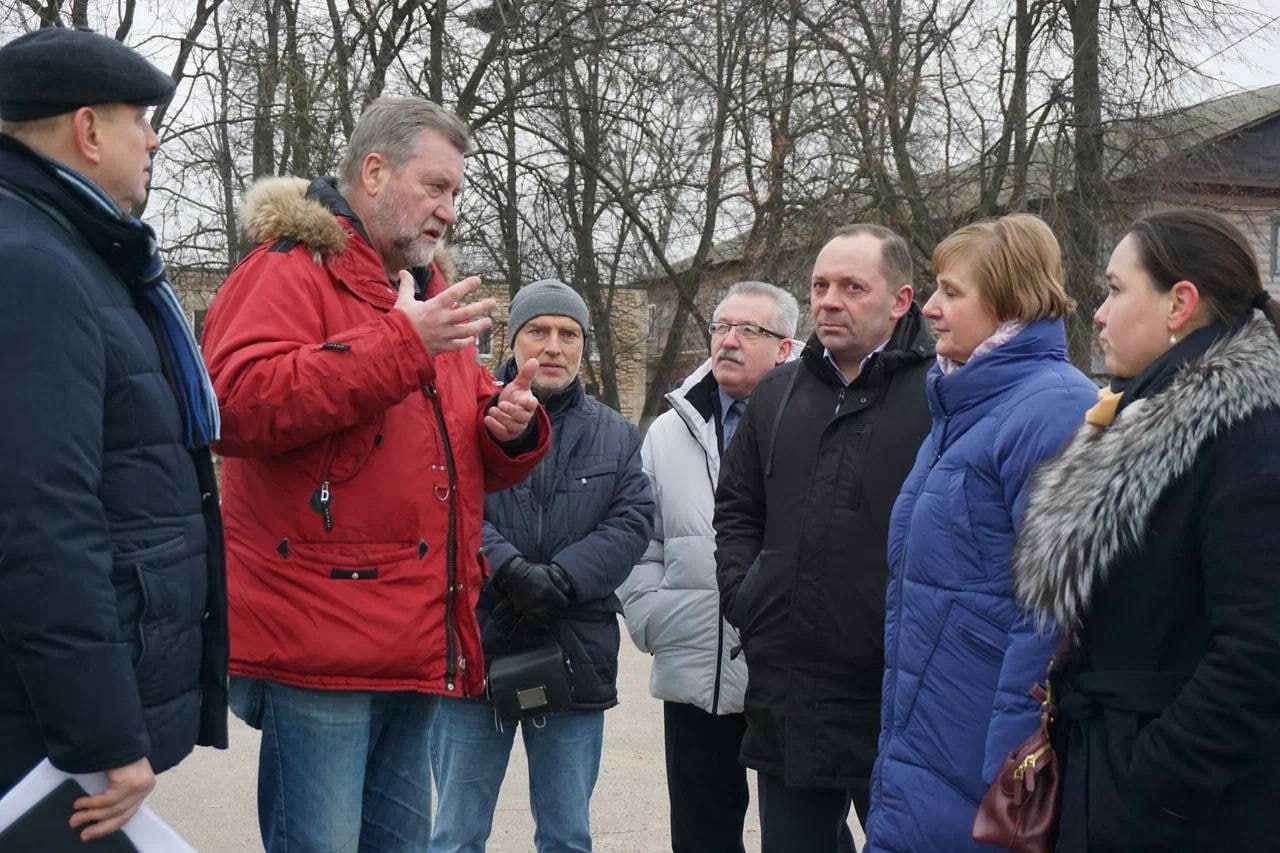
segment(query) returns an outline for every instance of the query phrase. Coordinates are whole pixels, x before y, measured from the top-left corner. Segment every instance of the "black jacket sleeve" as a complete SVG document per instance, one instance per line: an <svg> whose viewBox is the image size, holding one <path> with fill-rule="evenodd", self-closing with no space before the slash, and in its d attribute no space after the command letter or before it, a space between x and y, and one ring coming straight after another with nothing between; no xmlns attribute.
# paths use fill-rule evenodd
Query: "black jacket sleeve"
<svg viewBox="0 0 1280 853"><path fill-rule="evenodd" d="M741 627L735 619L734 606L737 592L750 567L758 555L764 538L766 506L762 455L768 451L762 445L761 438L765 431L760 428L761 419L769 417L768 407L760 405L763 401L753 400L747 409L722 459L719 484L717 488L713 525L716 533L716 570L722 613L735 628Z"/></svg>
<svg viewBox="0 0 1280 853"><path fill-rule="evenodd" d="M95 312L65 262L33 247L6 258L5 285L0 288L0 447L6 473L0 480L0 639L19 676L53 764L68 772L86 772L117 768L147 755L149 746L129 648L122 636L111 575L113 554L100 492L107 357Z"/></svg>

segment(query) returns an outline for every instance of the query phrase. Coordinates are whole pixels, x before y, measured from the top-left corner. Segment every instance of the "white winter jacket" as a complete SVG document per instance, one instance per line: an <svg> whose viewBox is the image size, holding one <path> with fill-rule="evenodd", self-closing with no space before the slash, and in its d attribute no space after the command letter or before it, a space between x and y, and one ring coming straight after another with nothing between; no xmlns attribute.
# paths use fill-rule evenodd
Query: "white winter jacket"
<svg viewBox="0 0 1280 853"><path fill-rule="evenodd" d="M714 493L720 468L714 400L718 387L707 360L666 398L672 408L653 421L642 445L643 468L652 481L656 507L654 531L645 554L617 593L623 603L627 627L635 645L654 656L649 692L657 699L695 705L712 714L741 713L748 672L742 655L730 659L739 642L736 631L721 617L715 564Z"/></svg>

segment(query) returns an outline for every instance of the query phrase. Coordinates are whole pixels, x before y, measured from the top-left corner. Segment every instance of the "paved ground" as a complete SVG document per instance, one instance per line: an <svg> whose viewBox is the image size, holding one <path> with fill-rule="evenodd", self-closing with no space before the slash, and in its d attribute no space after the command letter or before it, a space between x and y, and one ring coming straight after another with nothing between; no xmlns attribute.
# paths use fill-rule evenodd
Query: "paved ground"
<svg viewBox="0 0 1280 853"><path fill-rule="evenodd" d="M660 703L648 696L649 658L635 650L624 633L620 669L620 705L606 713L605 740L601 772L591 808L595 849L604 853L657 853L670 849ZM256 821L256 774L258 734L233 718L229 752L201 749L178 768L162 775L149 803L202 853L238 853L261 850ZM492 853L519 853L532 850L533 822L528 808L526 768L519 737L501 796L488 849ZM759 852L759 834L752 778L752 810L748 816L746 840L749 853ZM850 819L857 838L862 841L855 817Z"/></svg>

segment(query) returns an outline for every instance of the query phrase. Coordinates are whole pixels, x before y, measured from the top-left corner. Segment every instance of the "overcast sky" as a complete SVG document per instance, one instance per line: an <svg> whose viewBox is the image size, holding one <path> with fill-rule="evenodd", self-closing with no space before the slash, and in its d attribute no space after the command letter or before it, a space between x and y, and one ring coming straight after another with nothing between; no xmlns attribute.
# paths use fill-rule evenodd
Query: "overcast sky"
<svg viewBox="0 0 1280 853"><path fill-rule="evenodd" d="M1261 27L1221 57L1196 57L1204 64L1200 67L1220 83L1226 92L1254 88L1280 83L1280 0L1234 0L1243 7L1253 10L1261 18L1249 30Z"/></svg>

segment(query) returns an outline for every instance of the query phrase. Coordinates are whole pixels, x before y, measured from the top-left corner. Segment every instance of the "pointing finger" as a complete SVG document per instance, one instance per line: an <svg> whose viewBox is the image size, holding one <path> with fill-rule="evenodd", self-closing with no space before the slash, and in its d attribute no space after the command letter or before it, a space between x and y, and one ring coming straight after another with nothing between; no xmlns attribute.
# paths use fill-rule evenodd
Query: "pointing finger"
<svg viewBox="0 0 1280 853"><path fill-rule="evenodd" d="M537 372L539 364L536 359L531 358L525 361L522 365L517 375L511 384L518 390L527 390L531 388L533 379Z"/></svg>

